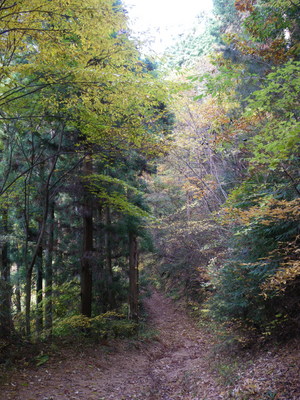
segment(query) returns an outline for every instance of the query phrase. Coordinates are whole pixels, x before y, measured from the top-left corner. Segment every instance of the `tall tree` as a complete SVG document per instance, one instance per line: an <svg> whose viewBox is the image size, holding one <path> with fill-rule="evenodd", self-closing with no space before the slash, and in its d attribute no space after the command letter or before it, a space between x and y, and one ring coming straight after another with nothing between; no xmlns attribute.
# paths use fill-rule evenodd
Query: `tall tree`
<svg viewBox="0 0 300 400"><path fill-rule="evenodd" d="M121 3L108 0L90 0L84 4L79 1L54 1L46 3L24 0L14 4L8 0L0 6L2 74L0 93L1 115L1 139L3 149L1 191L2 198L17 199L18 211L12 206L12 215L17 216L13 229L13 237L17 238L22 248L18 250L22 265L26 265L26 331L30 335L32 324L32 286L37 290L36 302L41 305L46 297L45 324L47 329L51 329L51 314L56 312L52 305L53 285L69 280L81 271L77 259L81 257L82 312L89 317L92 312L92 291L95 215L95 211L99 206L140 215L141 211L127 201L125 195L110 194L106 188L108 181L98 180L96 193L91 189L94 183L92 171L85 171L91 154L91 164L101 161L100 177L111 160L126 159L126 153L131 149L137 149L151 158L162 151L163 129L154 129L159 114L164 115L164 110L158 110L158 106L165 96L162 85L147 71L134 45L128 38L126 32L126 18ZM109 228L110 223L107 219L105 268L111 272ZM57 231L56 246L53 246L53 220L55 216L59 225ZM39 306L36 318L36 327L40 330L42 313ZM42 272L45 273L47 295L42 293ZM40 261L43 249L47 249L42 271ZM83 242L83 254L78 251L76 243ZM83 190L78 190L79 181L83 181ZM72 221L66 221L62 208ZM57 215L52 214L55 200ZM79 225L80 217L83 223L83 231ZM72 239L68 244L64 234Z"/></svg>

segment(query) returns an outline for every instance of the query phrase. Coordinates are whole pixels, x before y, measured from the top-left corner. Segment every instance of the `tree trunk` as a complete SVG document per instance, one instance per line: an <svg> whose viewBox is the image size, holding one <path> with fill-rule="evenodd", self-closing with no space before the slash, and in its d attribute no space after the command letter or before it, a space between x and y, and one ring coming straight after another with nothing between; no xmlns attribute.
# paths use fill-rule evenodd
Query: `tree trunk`
<svg viewBox="0 0 300 400"><path fill-rule="evenodd" d="M2 227L1 231L2 235L1 252L0 266L1 270L0 289L0 304L1 308L0 317L0 338L6 338L10 337L13 329L13 326L11 312L11 293L12 293L10 281L10 267L8 257L8 243L6 237L8 233L8 210L4 209L2 212Z"/></svg>
<svg viewBox="0 0 300 400"><path fill-rule="evenodd" d="M30 337L31 331L30 321L31 317L30 307L31 305L31 294L32 274L32 269L28 269L26 275L25 295L25 315L26 335Z"/></svg>
<svg viewBox="0 0 300 400"><path fill-rule="evenodd" d="M39 232L36 244L30 264L27 266L26 281L25 298L26 296L25 305L25 312L26 328L26 332L27 336L30 336L30 316L31 312L30 308L31 302L31 288L33 268L34 268L36 261L45 233L48 216L49 211L50 195L50 182L54 172L58 158L58 155L54 157L54 158L47 176L46 182L43 189L44 195L43 214ZM62 134L60 139L62 141ZM59 149L60 149L61 144L60 142Z"/></svg>
<svg viewBox="0 0 300 400"><path fill-rule="evenodd" d="M85 193L84 194L83 217L83 252L81 262L81 313L87 317L91 317L92 305L92 266L93 244L93 214L92 201L91 197L86 188L84 188ZM89 160L85 160L83 168L84 176L91 174L92 168L92 162L89 158Z"/></svg>
<svg viewBox="0 0 300 400"><path fill-rule="evenodd" d="M15 292L16 298L16 305L17 313L21 313L22 310L21 305L21 296L20 279L20 266L18 262L17 267L17 275L16 288Z"/></svg>
<svg viewBox="0 0 300 400"><path fill-rule="evenodd" d="M54 216L55 204L53 200L49 206L49 219L48 236L46 252L45 263L45 300L46 298L45 307L45 328L48 332L50 337L52 333L52 321L53 317L52 313L53 309L52 299L53 273L53 269L52 264L53 260L54 238Z"/></svg>
<svg viewBox="0 0 300 400"><path fill-rule="evenodd" d="M138 252L137 239L134 234L129 233L129 318L137 322L139 318L138 305L139 290L138 279Z"/></svg>
<svg viewBox="0 0 300 400"><path fill-rule="evenodd" d="M186 210L187 222L190 223L191 219L191 197L189 192L187 190L186 192Z"/></svg>
<svg viewBox="0 0 300 400"><path fill-rule="evenodd" d="M40 245L37 256L36 261L36 331L38 335L42 332L43 328L43 309L42 305L43 297L43 249L42 245Z"/></svg>
<svg viewBox="0 0 300 400"><path fill-rule="evenodd" d="M95 305L95 310L97 314L99 314L108 311L105 309L105 305L107 302L105 298L105 260L106 256L105 251L105 244L103 238L105 235L103 220L102 219L104 215L103 208L101 204L99 204L96 210L97 228L96 234L94 239L94 243L95 249L97 255L97 259L96 263L93 263L93 269L92 273L93 279L93 289L95 296L93 300Z"/></svg>
<svg viewBox="0 0 300 400"><path fill-rule="evenodd" d="M29 205L30 203L29 198L30 182L31 178L31 174L26 178L24 184L24 205L25 203L24 212L25 234L24 258L24 263L26 267L25 294L25 333L28 337L30 334L30 314L31 292L31 288L32 272L28 268L29 260L28 262L29 256L29 240L30 236L29 227Z"/></svg>
<svg viewBox="0 0 300 400"><path fill-rule="evenodd" d="M112 263L112 259L111 236L111 219L110 210L109 206L106 206L105 211L106 226L105 239L106 264L105 283L105 289L107 293L106 298L106 302L108 303L104 305L106 310L110 310L115 308L116 304L115 303L115 296L113 292L112 284L113 280Z"/></svg>

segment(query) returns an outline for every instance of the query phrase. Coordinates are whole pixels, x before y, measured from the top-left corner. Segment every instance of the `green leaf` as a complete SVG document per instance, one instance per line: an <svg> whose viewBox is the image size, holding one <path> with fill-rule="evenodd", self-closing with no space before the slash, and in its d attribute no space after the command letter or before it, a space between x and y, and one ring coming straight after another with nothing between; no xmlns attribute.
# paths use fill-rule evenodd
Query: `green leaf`
<svg viewBox="0 0 300 400"><path fill-rule="evenodd" d="M40 366L46 363L49 359L49 355L43 354L41 355L40 355L36 357L35 356L36 366Z"/></svg>

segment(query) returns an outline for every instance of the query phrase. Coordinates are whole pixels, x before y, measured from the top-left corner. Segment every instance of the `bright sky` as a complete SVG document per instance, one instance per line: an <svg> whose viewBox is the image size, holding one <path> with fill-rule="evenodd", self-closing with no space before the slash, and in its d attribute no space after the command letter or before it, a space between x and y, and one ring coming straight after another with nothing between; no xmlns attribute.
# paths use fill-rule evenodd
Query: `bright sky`
<svg viewBox="0 0 300 400"><path fill-rule="evenodd" d="M158 53L162 52L166 47L172 43L172 38L185 31L193 22L201 11L210 11L212 7L212 0L123 0L129 16L130 26L134 33L140 40L145 41L149 38L153 41L148 47Z"/></svg>

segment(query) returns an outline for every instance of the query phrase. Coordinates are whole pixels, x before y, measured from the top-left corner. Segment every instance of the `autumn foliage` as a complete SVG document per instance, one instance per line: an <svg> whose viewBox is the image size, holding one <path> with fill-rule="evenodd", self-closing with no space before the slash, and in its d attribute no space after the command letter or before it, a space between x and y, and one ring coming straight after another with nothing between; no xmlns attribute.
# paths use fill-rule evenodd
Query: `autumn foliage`
<svg viewBox="0 0 300 400"><path fill-rule="evenodd" d="M170 180L170 173L182 190L181 209L172 215L176 222L171 231L166 225L163 232L171 235L170 242L165 242L169 261L165 265L165 271L172 266L172 252L178 266L183 259L181 246L175 246L172 238L176 237L189 253L193 263L188 270L186 259L183 266L193 277L195 269L199 272L198 283L208 299L207 307L213 317L222 322L232 321L238 326L247 326L263 336L276 332L283 335L282 326L287 326L286 335L290 334L299 328L299 284L300 280L299 255L300 186L299 174L300 127L299 123L300 93L299 35L298 2L260 0L256 1L238 0L226 6L221 2L216 2L217 9L228 13L233 3L241 25L237 28L231 20L230 15L220 15L221 22L222 47L211 55L209 62L195 61L193 73L188 71L189 89L175 98L173 110L177 118L174 145L163 167L161 178ZM196 226L199 234L195 244L189 238L185 243L183 236L187 239Z"/></svg>

